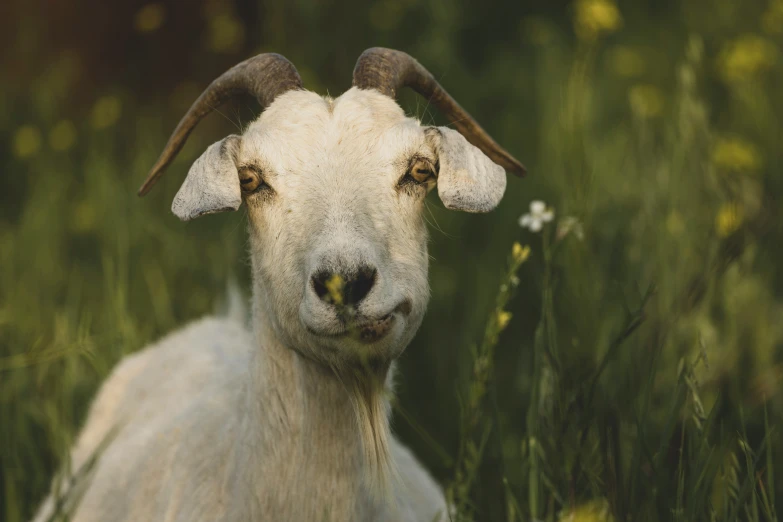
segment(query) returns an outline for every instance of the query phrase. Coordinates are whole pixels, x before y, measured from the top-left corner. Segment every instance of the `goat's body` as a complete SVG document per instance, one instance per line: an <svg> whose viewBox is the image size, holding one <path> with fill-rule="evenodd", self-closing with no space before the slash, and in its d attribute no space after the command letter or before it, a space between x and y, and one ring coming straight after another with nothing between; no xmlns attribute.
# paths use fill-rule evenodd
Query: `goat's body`
<svg viewBox="0 0 783 522"><path fill-rule="evenodd" d="M123 360L100 390L72 456L72 469L78 470L99 450L102 441L111 436L110 442L99 456L88 487L76 511L75 522L158 521L346 520L431 521L439 514L445 521L445 503L440 489L405 447L393 440L391 452L401 480L395 482L391 503L374 500L363 485L359 445L352 410L336 379L320 369L303 370L300 356L283 347L261 349L255 336L235 320L206 318ZM35 520L47 520L53 505L49 497Z"/></svg>
<svg viewBox="0 0 783 522"><path fill-rule="evenodd" d="M73 518L76 522L161 521L341 521L445 521L447 507L441 491L407 449L389 437L387 387L392 365L412 339L423 318L429 297L426 223L422 214L427 193L436 186L446 208L481 213L496 207L506 187L505 173L482 150L517 168L522 166L496 145L414 60L403 53L376 49L363 56L353 88L334 99L303 90L294 66L278 55L263 55L239 65L211 84L182 121L149 178L150 184L172 159L197 121L228 95L253 91L266 109L240 136L230 136L209 147L191 168L171 208L183 220L247 205L253 288L252 334L236 320L205 319L124 360L99 393L72 457L72 469L78 470L100 453ZM483 149L453 129L422 126L387 95L399 87L397 79L426 90L428 100L447 111ZM50 497L36 520L47 520L54 507Z"/></svg>

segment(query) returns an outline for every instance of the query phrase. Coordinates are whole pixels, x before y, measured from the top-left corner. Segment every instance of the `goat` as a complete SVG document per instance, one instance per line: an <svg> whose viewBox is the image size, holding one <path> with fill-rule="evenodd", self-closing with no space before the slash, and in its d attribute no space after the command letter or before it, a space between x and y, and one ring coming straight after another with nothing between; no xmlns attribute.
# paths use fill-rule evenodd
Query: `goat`
<svg viewBox="0 0 783 522"><path fill-rule="evenodd" d="M236 93L252 93L265 110L244 132L213 143L193 165L173 201L172 212L183 220L247 206L252 282L251 328L232 318L205 318L122 360L99 392L72 454L72 469L78 469L100 452L72 519L76 521L367 521L428 521L448 518L443 492L410 451L391 436L388 420L393 365L419 327L429 298L427 232L422 212L425 197L435 186L446 208L471 212L488 212L500 202L506 186L506 169L523 175L524 167L489 137L417 61L400 51L372 47L361 55L353 73L353 87L334 100L305 90L294 66L280 54L261 54L230 69L211 84L184 115L139 193L144 195L176 155L199 120ZM427 126L407 116L393 98L402 87L411 87L444 113L458 129ZM55 506L50 494L35 520L47 520Z"/></svg>

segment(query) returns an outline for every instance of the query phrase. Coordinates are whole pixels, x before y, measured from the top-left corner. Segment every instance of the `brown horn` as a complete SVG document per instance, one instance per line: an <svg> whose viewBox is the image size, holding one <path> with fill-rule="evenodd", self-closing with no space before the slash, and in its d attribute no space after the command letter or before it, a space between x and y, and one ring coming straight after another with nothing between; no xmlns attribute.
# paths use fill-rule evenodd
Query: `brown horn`
<svg viewBox="0 0 783 522"><path fill-rule="evenodd" d="M361 89L374 89L394 99L400 87L409 87L424 97L444 114L467 140L478 148L497 164L520 176L526 175L526 168L508 152L499 145L493 139L443 88L435 79L430 72L409 55L401 51L385 48L376 47L365 50L357 61L353 74L353 85Z"/></svg>
<svg viewBox="0 0 783 522"><path fill-rule="evenodd" d="M145 195L151 188L184 145L189 135L201 119L230 98L239 94L249 94L255 96L262 108L266 108L277 96L289 90L302 88L302 81L294 65L284 57L275 53L264 53L256 56L236 65L214 80L193 104L181 120L169 139L163 151L138 192L139 196Z"/></svg>

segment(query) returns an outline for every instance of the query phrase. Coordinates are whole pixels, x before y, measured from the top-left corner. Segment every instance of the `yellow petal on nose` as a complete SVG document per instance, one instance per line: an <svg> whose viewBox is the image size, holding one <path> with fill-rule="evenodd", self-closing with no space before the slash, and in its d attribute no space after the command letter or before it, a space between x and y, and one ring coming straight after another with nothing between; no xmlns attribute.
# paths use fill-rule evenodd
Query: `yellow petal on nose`
<svg viewBox="0 0 783 522"><path fill-rule="evenodd" d="M345 283L342 277L337 274L333 274L324 284L330 297L334 304L338 305L342 305L344 300L343 290L344 290Z"/></svg>

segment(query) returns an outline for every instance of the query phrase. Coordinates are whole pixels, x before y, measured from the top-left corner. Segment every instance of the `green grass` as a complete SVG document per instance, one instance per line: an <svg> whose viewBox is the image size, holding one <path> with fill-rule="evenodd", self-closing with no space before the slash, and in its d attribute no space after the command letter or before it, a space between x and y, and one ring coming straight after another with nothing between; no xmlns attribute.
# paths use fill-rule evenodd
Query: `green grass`
<svg viewBox="0 0 783 522"><path fill-rule="evenodd" d="M744 11L740 1L721 0L715 8L695 2L678 14L649 24L637 8L621 5L624 27L607 27L592 40L580 25L575 38L564 13L555 22L541 15L512 21L523 36L511 51L487 32L488 59L477 66L462 64L460 41L470 41L469 11L459 20L442 6L429 13L439 22L420 43L406 44L407 28L376 28L386 45L404 47L421 59L494 136L528 164L531 175L525 180L510 179L506 199L491 216L468 216L446 211L433 195L430 200L432 301L422 328L402 358L394 429L444 485L455 505L455 520L775 521L783 493L781 431L783 415L783 208L779 203L783 180L783 76L781 35L763 32L767 7ZM217 215L183 226L169 213L170 201L188 165L207 145L234 130L217 116L206 120L152 196L139 201L135 191L182 109L132 96L130 87L96 92L94 110L74 115L59 107L67 62L32 87L28 97L33 110L0 103L3 183L0 210L0 520L28 520L70 447L96 388L121 357L194 318L220 309L231 279L248 289L243 215ZM544 200L555 209L555 219L540 234L520 229L516 221L534 199ZM288 42L310 88L336 84L325 68L323 84L314 81L319 50ZM406 94L402 104L428 122L435 118L423 103ZM579 219L585 236L557 234L567 215ZM72 118L75 143L68 145L68 127L57 123ZM514 242L531 247L525 262Z"/></svg>

